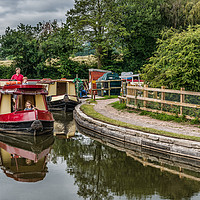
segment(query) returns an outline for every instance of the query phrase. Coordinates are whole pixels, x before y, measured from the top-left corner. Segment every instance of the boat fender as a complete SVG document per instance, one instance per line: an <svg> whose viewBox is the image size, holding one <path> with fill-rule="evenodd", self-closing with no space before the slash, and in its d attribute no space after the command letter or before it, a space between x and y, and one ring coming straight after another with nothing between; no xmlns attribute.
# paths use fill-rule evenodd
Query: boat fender
<svg viewBox="0 0 200 200"><path fill-rule="evenodd" d="M21 81L10 81L6 82L6 85L10 85L21 84Z"/></svg>
<svg viewBox="0 0 200 200"><path fill-rule="evenodd" d="M31 127L33 130L42 131L43 130L43 126L40 120L35 120L31 125Z"/></svg>

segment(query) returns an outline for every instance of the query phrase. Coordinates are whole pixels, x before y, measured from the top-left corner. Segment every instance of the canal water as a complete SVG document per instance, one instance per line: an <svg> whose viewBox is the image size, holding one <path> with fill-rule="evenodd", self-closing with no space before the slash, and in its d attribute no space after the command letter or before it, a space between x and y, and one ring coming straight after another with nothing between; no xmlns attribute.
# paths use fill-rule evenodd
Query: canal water
<svg viewBox="0 0 200 200"><path fill-rule="evenodd" d="M54 113L55 123L55 132L59 135L55 137L49 135L35 138L26 137L20 138L16 136L6 136L0 132L0 179L1 183L0 190L0 200L8 200L12 199L21 200L66 200L87 199L98 200L107 199L109 200L114 199L118 200L131 199L159 200L164 199L190 199L195 200L200 199L200 165L199 161L176 157L169 155L164 155L159 152L153 152L148 149L143 149L139 147L121 144L116 141L112 141L108 138L95 137L95 133L80 127L76 127L71 113L65 113L58 112Z"/></svg>

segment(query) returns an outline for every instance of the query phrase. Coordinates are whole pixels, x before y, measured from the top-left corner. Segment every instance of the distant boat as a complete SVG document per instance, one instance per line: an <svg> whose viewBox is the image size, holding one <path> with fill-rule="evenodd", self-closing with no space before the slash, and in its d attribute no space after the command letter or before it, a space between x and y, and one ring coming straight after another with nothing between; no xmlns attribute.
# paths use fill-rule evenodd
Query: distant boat
<svg viewBox="0 0 200 200"><path fill-rule="evenodd" d="M0 131L8 133L19 134L38 135L53 131L53 127L54 121L53 115L49 112L46 100L46 96L48 93L43 85L26 85L16 84L12 80L5 85L0 88ZM27 100L31 100L32 104L36 106L36 109L30 110L25 111L25 104Z"/></svg>
<svg viewBox="0 0 200 200"><path fill-rule="evenodd" d="M47 101L48 107L50 111L62 110L67 111L72 111L77 104L79 104L79 99L77 94L76 93L75 83L73 83L73 80L63 79L54 80L50 79L42 79L37 83L46 85L48 92Z"/></svg>

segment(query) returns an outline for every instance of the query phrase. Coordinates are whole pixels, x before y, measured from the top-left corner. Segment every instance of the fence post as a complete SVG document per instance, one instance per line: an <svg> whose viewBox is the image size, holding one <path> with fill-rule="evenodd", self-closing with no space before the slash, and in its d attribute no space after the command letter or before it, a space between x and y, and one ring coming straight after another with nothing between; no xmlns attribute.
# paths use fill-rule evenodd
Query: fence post
<svg viewBox="0 0 200 200"><path fill-rule="evenodd" d="M148 91L146 90L144 90L144 96L145 98L148 97ZM147 104L147 100L146 102L144 99L143 105L146 109ZM144 87L144 89L149 87L148 86L148 85L145 84Z"/></svg>
<svg viewBox="0 0 200 200"><path fill-rule="evenodd" d="M156 99L157 99L157 91L154 91L153 94L153 98Z"/></svg>
<svg viewBox="0 0 200 200"><path fill-rule="evenodd" d="M164 101L165 99L165 92L161 92L161 100ZM163 111L164 105L165 104L161 103L161 111ZM161 86L161 89L165 89L165 86Z"/></svg>
<svg viewBox="0 0 200 200"><path fill-rule="evenodd" d="M180 97L180 103L184 103L185 99L185 95L183 94L181 94ZM183 115L183 108L184 107L180 106L180 115ZM181 88L181 91L185 91L185 88Z"/></svg>
<svg viewBox="0 0 200 200"><path fill-rule="evenodd" d="M124 83L122 79L121 84L122 97L124 97Z"/></svg>
<svg viewBox="0 0 200 200"><path fill-rule="evenodd" d="M109 98L111 94L111 83L112 82L108 81L108 86Z"/></svg>
<svg viewBox="0 0 200 200"><path fill-rule="evenodd" d="M135 100L134 104L137 109L137 89L134 88L135 86L133 86L133 91L134 97L135 95ZM136 86L136 87L137 87L138 86Z"/></svg>
<svg viewBox="0 0 200 200"><path fill-rule="evenodd" d="M91 81L91 99L93 99L93 81Z"/></svg>
<svg viewBox="0 0 200 200"><path fill-rule="evenodd" d="M126 103L129 104L130 104L130 98L126 97ZM130 88L127 88L127 95L130 95ZM130 84L127 85L130 86Z"/></svg>
<svg viewBox="0 0 200 200"><path fill-rule="evenodd" d="M101 82L101 96L103 96L103 82Z"/></svg>

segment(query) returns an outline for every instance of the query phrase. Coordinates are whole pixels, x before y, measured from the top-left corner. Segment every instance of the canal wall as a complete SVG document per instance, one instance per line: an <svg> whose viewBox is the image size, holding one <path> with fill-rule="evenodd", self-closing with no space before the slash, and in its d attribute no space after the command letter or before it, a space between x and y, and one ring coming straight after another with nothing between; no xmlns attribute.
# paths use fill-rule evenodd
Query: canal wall
<svg viewBox="0 0 200 200"><path fill-rule="evenodd" d="M104 136L119 142L125 143L128 145L132 145L130 144L136 145L154 150L162 152L194 158L200 159L200 142L190 140L182 139L175 138L166 136L158 135L141 131L135 130L128 128L121 127L114 125L109 124L92 118L83 113L80 108L81 105L77 105L75 109L73 115L74 113L74 118L76 122L78 125L88 129L91 130L95 131L102 139Z"/></svg>

